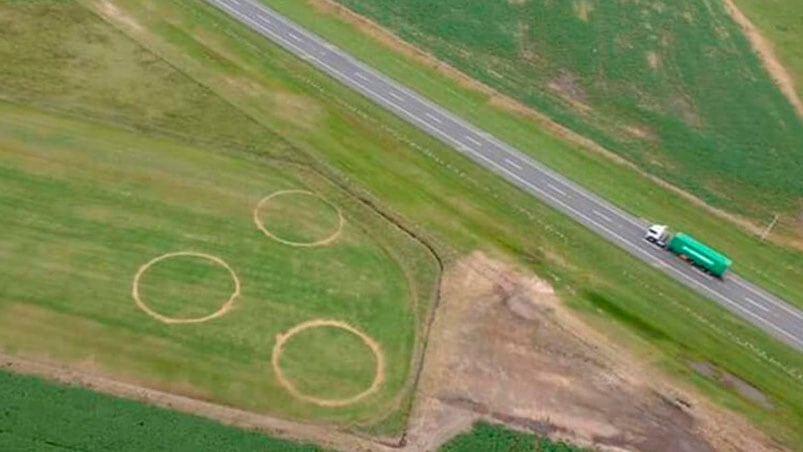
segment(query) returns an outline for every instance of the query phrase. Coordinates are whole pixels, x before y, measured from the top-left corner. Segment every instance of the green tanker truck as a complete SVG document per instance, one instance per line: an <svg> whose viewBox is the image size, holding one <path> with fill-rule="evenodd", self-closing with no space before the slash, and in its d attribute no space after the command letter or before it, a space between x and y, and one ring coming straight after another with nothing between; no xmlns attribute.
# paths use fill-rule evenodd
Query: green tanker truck
<svg viewBox="0 0 803 452"><path fill-rule="evenodd" d="M646 240L668 250L682 259L696 266L705 272L721 278L731 265L732 261L727 257L693 238L687 234L681 233L672 234L666 225L652 225L648 229L645 235Z"/></svg>

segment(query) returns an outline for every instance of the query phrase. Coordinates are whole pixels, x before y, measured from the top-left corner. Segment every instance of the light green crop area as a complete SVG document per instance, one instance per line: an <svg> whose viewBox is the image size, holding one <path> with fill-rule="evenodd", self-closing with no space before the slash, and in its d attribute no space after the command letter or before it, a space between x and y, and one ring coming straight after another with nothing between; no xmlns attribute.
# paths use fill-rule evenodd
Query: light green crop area
<svg viewBox="0 0 803 452"><path fill-rule="evenodd" d="M21 240L0 240L3 270L0 298L5 320L0 337L12 353L41 353L118 370L122 378L164 382L164 388L259 410L270 396L270 411L293 417L344 422L375 420L380 412L391 416L369 432L398 434L406 419L409 398L404 398L419 328L429 309L436 270L429 254L384 220L391 217L430 242L447 263L475 249L512 258L554 284L561 297L597 325L654 357L654 364L700 388L716 402L743 412L786 444L799 444L803 404L800 375L803 357L629 255L352 92L200 1L130 0L70 2L64 1L0 2L11 25L0 28L1 95L27 106L4 106L3 133L3 224L12 225ZM381 343L388 365L384 389L352 408L322 409L291 399L270 376L270 352L275 335L310 317L345 319ZM205 325L163 325L137 310L130 297L131 279L139 266L160 253L188 248L220 256L238 272L243 284L242 294L228 314ZM347 221L341 237L327 248L300 249L274 243L253 225L253 205L274 190L308 188L344 211ZM800 256L756 241L732 228L707 219L690 233L732 243L722 248L779 292L800 295ZM333 217L326 204L293 204L291 196L267 207L261 218L278 233L308 239L329 230ZM309 380L303 381L303 350L325 356L325 350L308 343L326 332L309 330L287 342L286 373L298 387L322 397L348 395L358 389L349 382L316 391L320 361L309 368ZM224 273L188 258L184 279L170 280L170 267L154 267L148 297L194 285L206 274L214 287L200 303L206 308L232 287ZM645 206L659 188L603 165L596 159L541 133L535 142L567 151L568 164L586 167L600 183L611 177L640 192ZM687 362L705 360L755 385L775 407L766 410L720 384L694 375ZM328 341L367 358L343 360L334 376L364 382L373 359L352 337L343 334ZM300 161L330 175L349 193L304 170L264 161L267 155ZM702 216L697 209L670 197L664 201L673 218ZM308 19L348 37L355 31L311 14ZM532 124L515 122L511 130L526 139ZM293 228L293 216L321 224Z"/></svg>

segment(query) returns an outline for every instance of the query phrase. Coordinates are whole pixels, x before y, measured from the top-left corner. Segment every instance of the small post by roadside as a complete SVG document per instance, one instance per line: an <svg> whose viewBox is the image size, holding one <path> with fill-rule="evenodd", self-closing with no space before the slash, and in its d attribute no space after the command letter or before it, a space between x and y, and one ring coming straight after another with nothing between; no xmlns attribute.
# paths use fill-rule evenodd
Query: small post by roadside
<svg viewBox="0 0 803 452"><path fill-rule="evenodd" d="M779 214L775 214L774 218L761 235L761 240L764 241L771 231L777 222L778 218L779 218Z"/></svg>

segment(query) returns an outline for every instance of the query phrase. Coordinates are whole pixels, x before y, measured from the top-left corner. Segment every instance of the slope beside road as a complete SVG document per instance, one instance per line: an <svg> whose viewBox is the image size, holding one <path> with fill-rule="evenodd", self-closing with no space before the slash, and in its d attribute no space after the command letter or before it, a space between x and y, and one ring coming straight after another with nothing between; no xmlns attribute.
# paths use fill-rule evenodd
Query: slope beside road
<svg viewBox="0 0 803 452"><path fill-rule="evenodd" d="M642 240L647 224L559 175L517 150L365 65L319 37L295 24L275 11L252 0L206 0L267 38L424 131L451 146L477 163L489 169L647 263L663 271L672 277L782 341L803 351L803 312L733 273L720 280L700 272L663 250Z"/></svg>

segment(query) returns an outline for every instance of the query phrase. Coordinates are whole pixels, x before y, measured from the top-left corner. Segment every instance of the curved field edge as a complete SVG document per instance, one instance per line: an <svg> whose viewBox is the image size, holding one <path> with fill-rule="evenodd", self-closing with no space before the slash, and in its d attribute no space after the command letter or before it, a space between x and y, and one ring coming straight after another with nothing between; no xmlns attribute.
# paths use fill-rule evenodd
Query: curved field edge
<svg viewBox="0 0 803 452"><path fill-rule="evenodd" d="M114 18L107 19L168 60L209 91L203 99L225 102L205 107L210 115L199 118L195 108L163 118L144 120L135 114L112 120L106 111L75 111L76 105L54 105L48 97L34 102L38 107L64 111L142 131L172 136L224 152L286 156L303 161L314 155L313 164L371 205L375 205L390 218L400 219L417 234L426 238L447 261L479 247L497 253L501 251L555 284L562 298L580 309L587 308L588 316L633 347L644 350L646 359L699 386L704 393L726 406L742 412L789 443L795 443L800 432L790 428L800 417L799 382L778 365L800 369L800 356L665 277L646 267L592 234L458 156L454 152L389 115L246 30L241 25L200 2L117 2L125 12L172 39L167 44L151 33L137 35ZM763 411L719 384L691 379L686 359L706 359L756 385L778 404L774 411ZM586 299L589 291L602 292L610 302L652 328L642 337L632 325L623 331ZM276 92L293 94L279 97L282 104L306 115L282 116L272 111ZM110 96L86 102L83 107L116 100ZM83 89L79 94L92 96L96 91ZM644 292L655 294L651 300L643 300ZM29 35L40 38L45 29ZM175 81L164 84L176 91ZM659 340L652 340L658 330L662 335ZM95 71L98 78L110 75ZM218 122L215 114L228 119Z"/></svg>
<svg viewBox="0 0 803 452"><path fill-rule="evenodd" d="M205 399L289 417L315 419L342 425L382 425L390 432L399 432L402 426L382 423L386 415L407 410L421 346L420 333L426 321L417 315L430 309L438 272L432 256L415 239L315 173L297 166L224 156L213 159L220 182L211 190L203 177L208 170L195 166L202 153L104 127L70 121L3 104L0 113L0 126L4 131L0 156L6 163L0 180L6 188L2 204L12 207L24 192L29 206L25 218L9 217L3 222L16 240L2 244L14 268L4 274L5 288L0 299L3 349L24 355L55 357L107 370L121 378ZM381 339L389 363L386 382L371 400L335 411L298 403L273 381L268 364L273 335L300 322L320 316L351 321ZM230 313L207 324L172 326L148 319L135 309L127 290L136 260L163 252L161 247L202 248L223 256L237 269L246 291ZM269 241L256 232L248 212L262 193L260 187L278 183L318 191L341 207L349 219L343 243L308 254ZM116 198L118 189L136 191L140 176L156 187L170 187L170 193L155 203L151 192L122 201ZM121 156L121 148L149 150L126 160L134 176L125 177L116 166L90 163L89 156L112 161ZM18 171L39 152L48 152L50 163L28 173ZM117 188L85 177L88 166L99 169L92 174L113 174ZM80 199L67 198L47 214L39 212L49 205L53 189ZM349 273L351 268L367 270L363 258L383 268L364 276ZM63 184L61 165L80 181L71 188ZM144 162L157 153L169 172ZM17 253L35 240L45 252ZM39 270L49 271L48 283L32 284ZM51 215L52 226L25 229L24 225L40 224ZM379 279L383 286L377 289L370 278L390 274L394 279ZM263 181L254 181L255 170L274 174ZM106 204L128 205L128 211L115 212ZM118 244L112 253L102 251L108 243ZM254 166L249 171L231 172L243 165ZM366 256L365 241L377 249ZM313 272L300 280L296 270ZM228 192L230 181L237 180L238 188ZM365 302L369 300L377 306L366 311ZM91 193L80 186L94 183ZM200 193L210 205L196 201ZM326 281L338 281L342 282L329 288ZM29 191L33 180L39 189ZM353 295L365 285L362 296ZM387 302L403 304L395 308Z"/></svg>
<svg viewBox="0 0 803 452"><path fill-rule="evenodd" d="M580 145L563 131L546 126L524 107L511 106L515 101L477 86L477 82L465 82L469 77L454 70L443 70L449 65L428 56L422 57L387 36L377 29L341 12L345 7L339 9L319 6L331 3L327 0L288 1L284 0L260 0L351 53L358 58L459 115L538 159L550 167L637 216L651 222L664 223L690 233L733 257L736 271L798 306L803 308L803 256L796 226L784 233L786 238L779 241L782 245L760 240L759 236L772 218L768 216L763 224L750 224L730 214L719 214L699 202L654 179L593 150L594 145Z"/></svg>

